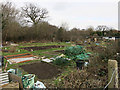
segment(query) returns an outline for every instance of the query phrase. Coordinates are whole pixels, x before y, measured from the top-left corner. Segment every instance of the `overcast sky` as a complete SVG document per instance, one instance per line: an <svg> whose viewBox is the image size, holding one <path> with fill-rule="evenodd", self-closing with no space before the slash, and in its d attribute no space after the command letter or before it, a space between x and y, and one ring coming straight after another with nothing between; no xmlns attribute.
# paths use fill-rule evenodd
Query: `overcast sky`
<svg viewBox="0 0 120 90"><path fill-rule="evenodd" d="M119 0L86 0L3 0L5 1L9 1L14 3L16 7L20 8L20 7L24 6L25 3L33 3L39 6L40 7L45 8L49 11L49 15L48 22L53 25L59 26L63 23L67 23L69 27L69 29L76 27L82 29L84 29L90 26L97 27L99 25L106 25L112 27L116 29L118 28L118 2Z"/></svg>

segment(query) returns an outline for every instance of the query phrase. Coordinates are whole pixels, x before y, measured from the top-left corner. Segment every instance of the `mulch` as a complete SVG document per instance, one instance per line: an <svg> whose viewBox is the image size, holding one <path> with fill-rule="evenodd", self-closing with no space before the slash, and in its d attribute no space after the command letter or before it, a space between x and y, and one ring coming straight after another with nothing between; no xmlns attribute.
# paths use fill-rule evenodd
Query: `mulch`
<svg viewBox="0 0 120 90"><path fill-rule="evenodd" d="M43 62L36 62L38 63L33 63L20 66L22 69L30 74L34 74L40 79L50 79L54 77L57 77L61 72L61 70L57 67L51 64Z"/></svg>

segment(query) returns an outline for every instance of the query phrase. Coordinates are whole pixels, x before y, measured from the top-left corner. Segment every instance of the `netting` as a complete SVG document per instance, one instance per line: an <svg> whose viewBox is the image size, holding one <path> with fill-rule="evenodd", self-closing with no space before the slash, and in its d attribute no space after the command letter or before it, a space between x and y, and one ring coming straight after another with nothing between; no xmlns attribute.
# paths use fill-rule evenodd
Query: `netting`
<svg viewBox="0 0 120 90"><path fill-rule="evenodd" d="M69 47L66 48L64 53L67 57L72 59L74 60L78 59L76 60L85 60L89 58L89 57L86 52L84 48L82 46L78 45L77 46L73 46Z"/></svg>

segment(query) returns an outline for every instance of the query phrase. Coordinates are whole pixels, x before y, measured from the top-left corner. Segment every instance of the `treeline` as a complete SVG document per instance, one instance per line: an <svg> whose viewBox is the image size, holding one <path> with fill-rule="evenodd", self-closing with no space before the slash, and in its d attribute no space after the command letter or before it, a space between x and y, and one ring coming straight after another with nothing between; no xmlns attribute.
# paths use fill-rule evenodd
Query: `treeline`
<svg viewBox="0 0 120 90"><path fill-rule="evenodd" d="M11 2L7 2L5 3L1 3L0 6L0 12L2 20L1 19L2 27L2 40L5 41L13 41L17 42L26 41L61 41L78 41L86 38L87 37L95 35L100 36L115 36L119 37L120 36L120 32L116 31L118 30L108 28L107 26L99 26L95 29L92 27L88 27L90 28L79 30L81 29L75 28L74 28L70 30L66 30L66 29L63 24L63 26L59 27L52 25L51 25L46 21L44 20L48 17L48 13L47 9L43 8L40 8L32 4L25 5L25 6L21 8L21 10L16 9Z"/></svg>

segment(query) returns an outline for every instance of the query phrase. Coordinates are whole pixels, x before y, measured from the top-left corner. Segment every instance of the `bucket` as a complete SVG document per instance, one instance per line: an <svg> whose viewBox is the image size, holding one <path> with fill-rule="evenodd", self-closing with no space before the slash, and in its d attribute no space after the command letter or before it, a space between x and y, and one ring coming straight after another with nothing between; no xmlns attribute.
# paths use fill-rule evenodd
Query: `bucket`
<svg viewBox="0 0 120 90"><path fill-rule="evenodd" d="M10 73L15 74L15 69L10 69L6 72Z"/></svg>
<svg viewBox="0 0 120 90"><path fill-rule="evenodd" d="M23 86L25 88L34 88L34 81L35 75L33 74L28 74L26 76L25 74L22 78Z"/></svg>
<svg viewBox="0 0 120 90"><path fill-rule="evenodd" d="M78 69L82 69L82 68L84 65L85 61L83 60L77 60L76 63L76 65Z"/></svg>

